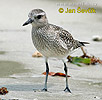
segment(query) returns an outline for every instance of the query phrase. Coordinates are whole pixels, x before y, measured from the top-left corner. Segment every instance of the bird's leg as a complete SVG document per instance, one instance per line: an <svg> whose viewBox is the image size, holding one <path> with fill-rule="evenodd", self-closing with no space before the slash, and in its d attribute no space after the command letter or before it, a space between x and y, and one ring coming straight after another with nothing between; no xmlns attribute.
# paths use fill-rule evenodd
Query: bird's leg
<svg viewBox="0 0 102 100"><path fill-rule="evenodd" d="M46 76L44 89L41 90L43 91L47 91L47 81L49 72L49 68L47 58L45 64L46 62Z"/></svg>
<svg viewBox="0 0 102 100"><path fill-rule="evenodd" d="M68 85L67 72L67 67L65 61L64 63L64 69L66 76L66 89L65 87L64 91L72 93L71 92L69 88Z"/></svg>
<svg viewBox="0 0 102 100"><path fill-rule="evenodd" d="M84 56L86 56L87 55L83 47L80 47L82 51Z"/></svg>
<svg viewBox="0 0 102 100"><path fill-rule="evenodd" d="M43 89L33 89L34 91L35 92L39 91L37 92L47 91L47 81L49 72L49 68L47 58L45 59L46 67L46 74L45 85Z"/></svg>

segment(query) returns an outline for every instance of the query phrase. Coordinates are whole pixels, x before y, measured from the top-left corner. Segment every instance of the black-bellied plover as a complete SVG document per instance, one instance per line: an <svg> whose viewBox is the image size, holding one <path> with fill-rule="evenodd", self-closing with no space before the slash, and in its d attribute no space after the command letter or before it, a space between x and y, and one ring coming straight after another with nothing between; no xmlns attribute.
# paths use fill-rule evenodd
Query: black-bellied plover
<svg viewBox="0 0 102 100"><path fill-rule="evenodd" d="M35 9L31 11L28 16L29 17L28 21L27 21L22 25L24 26L31 23L32 25L32 38L34 45L39 52L42 53L45 58L46 68L46 76L44 89L41 90L46 91L47 91L47 82L49 70L48 62L48 58L53 57L60 59L62 59L62 60L64 64L64 69L66 76L66 88L63 90L66 91L71 92L68 86L67 73L67 68L66 64L65 59L68 55L70 52L79 47L84 46L84 44L87 44L87 42L81 42L77 40L73 39L72 35L67 31L60 27L52 24L49 24L47 19L46 14L42 9Z"/></svg>

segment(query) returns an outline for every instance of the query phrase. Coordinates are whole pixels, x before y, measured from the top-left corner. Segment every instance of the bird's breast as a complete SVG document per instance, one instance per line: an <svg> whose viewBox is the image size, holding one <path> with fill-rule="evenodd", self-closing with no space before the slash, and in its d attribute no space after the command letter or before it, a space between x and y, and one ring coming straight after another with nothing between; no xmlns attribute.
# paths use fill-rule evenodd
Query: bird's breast
<svg viewBox="0 0 102 100"><path fill-rule="evenodd" d="M32 38L35 48L45 56L48 57L57 57L61 56L61 59L63 55L64 56L68 54L68 51L62 47L57 39L54 38L56 37L47 34L45 33L32 33Z"/></svg>

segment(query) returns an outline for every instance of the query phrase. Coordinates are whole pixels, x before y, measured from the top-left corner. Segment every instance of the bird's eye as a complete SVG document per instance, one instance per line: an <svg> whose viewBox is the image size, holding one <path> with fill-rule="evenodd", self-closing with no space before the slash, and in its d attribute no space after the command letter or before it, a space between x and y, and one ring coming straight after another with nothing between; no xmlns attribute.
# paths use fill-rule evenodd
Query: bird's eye
<svg viewBox="0 0 102 100"><path fill-rule="evenodd" d="M39 20L42 16L43 15L38 15L37 17Z"/></svg>

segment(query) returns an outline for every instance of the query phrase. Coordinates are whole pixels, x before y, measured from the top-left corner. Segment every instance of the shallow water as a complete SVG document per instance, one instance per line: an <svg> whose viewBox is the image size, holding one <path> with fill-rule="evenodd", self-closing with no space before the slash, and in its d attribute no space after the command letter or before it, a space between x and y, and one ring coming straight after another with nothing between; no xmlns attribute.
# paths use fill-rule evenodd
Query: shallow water
<svg viewBox="0 0 102 100"><path fill-rule="evenodd" d="M29 70L24 69L24 65L18 62L12 61L7 61L3 60L5 61L0 61L0 77L9 77L11 75L21 73L27 72Z"/></svg>
<svg viewBox="0 0 102 100"><path fill-rule="evenodd" d="M0 51L0 55L2 55L6 53L5 51Z"/></svg>

